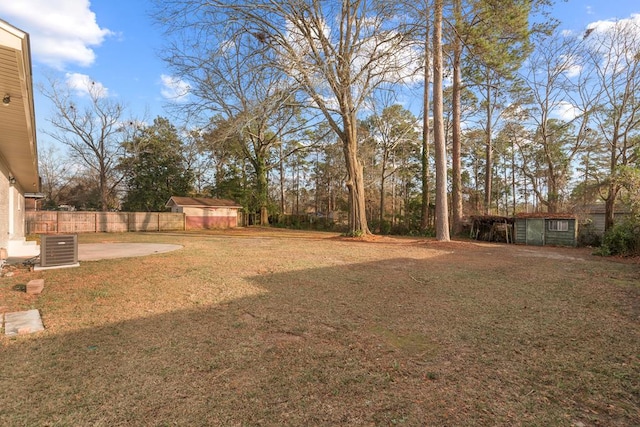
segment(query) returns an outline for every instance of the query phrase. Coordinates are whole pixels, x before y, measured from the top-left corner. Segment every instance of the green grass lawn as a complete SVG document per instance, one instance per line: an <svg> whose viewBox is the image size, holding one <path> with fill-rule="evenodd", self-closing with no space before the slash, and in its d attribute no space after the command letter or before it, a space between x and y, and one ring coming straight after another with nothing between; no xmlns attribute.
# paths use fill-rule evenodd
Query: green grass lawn
<svg viewBox="0 0 640 427"><path fill-rule="evenodd" d="M171 243L184 245L183 250L137 258L84 262L78 268L30 272L22 269L0 280L0 305L3 311L39 308L46 330L37 334L0 339L0 426L143 426L147 425L294 426L374 425L441 426L495 425L640 426L640 264L595 257L583 250L463 242L439 243L432 240L377 238L367 241L344 239L334 234L244 228L227 232L97 234L80 236L80 243L118 241ZM45 278L45 292L38 297L24 294L23 285L33 278Z"/></svg>

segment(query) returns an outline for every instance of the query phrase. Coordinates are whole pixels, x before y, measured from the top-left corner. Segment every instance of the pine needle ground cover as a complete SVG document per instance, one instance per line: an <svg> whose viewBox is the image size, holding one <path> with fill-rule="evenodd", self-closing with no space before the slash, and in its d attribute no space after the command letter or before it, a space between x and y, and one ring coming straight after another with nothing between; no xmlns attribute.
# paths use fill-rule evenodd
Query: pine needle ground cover
<svg viewBox="0 0 640 427"><path fill-rule="evenodd" d="M627 426L640 424L640 264L590 256L590 251L464 242L439 243L431 240L375 238L364 241L331 234L261 229L239 229L226 232L194 233L145 233L80 235L80 242L150 242L182 244L183 250L137 258L83 262L79 268L29 272L25 270L0 279L0 305L3 311L39 308L46 330L42 333L0 339L0 425L88 425L101 426L150 425L290 426L377 425L505 425ZM45 291L38 297L24 294L24 285L33 278L45 278Z"/></svg>

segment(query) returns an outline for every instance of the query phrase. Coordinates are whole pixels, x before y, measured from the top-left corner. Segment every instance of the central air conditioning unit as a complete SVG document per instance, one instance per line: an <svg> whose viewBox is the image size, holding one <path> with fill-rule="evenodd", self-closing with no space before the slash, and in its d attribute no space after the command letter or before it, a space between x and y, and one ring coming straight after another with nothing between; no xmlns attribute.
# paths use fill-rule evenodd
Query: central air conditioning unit
<svg viewBox="0 0 640 427"><path fill-rule="evenodd" d="M78 248L77 235L41 235L40 267L46 267L69 266L78 265Z"/></svg>

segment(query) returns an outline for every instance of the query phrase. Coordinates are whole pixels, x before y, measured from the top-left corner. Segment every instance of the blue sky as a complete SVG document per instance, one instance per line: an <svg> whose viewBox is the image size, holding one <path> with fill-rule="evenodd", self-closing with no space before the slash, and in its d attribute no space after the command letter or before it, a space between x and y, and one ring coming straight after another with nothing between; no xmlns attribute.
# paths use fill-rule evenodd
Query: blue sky
<svg viewBox="0 0 640 427"><path fill-rule="evenodd" d="M160 29L155 26L149 16L152 3L142 0L1 0L0 5L0 18L30 33L34 83L46 82L47 76L77 84L85 78L102 85L109 95L127 106L130 116L151 120L158 115L166 115L164 109L169 103L177 102L176 93L180 93L180 80L172 77L159 56L164 41ZM598 21L629 18L633 13L640 14L640 0L568 0L567 2L557 1L552 14L562 21L561 28L581 32L590 24ZM36 115L39 145L44 146L51 143L51 138L41 131L47 126L47 118L51 116L51 108L47 100L36 91Z"/></svg>

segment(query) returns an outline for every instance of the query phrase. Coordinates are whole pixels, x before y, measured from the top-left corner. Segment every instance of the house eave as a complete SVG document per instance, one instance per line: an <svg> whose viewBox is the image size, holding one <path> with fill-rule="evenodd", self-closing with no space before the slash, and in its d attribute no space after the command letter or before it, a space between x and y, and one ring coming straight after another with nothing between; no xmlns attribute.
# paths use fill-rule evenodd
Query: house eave
<svg viewBox="0 0 640 427"><path fill-rule="evenodd" d="M0 100L0 122L4 128L0 135L0 156L9 169L10 177L14 178L16 183L26 192L36 192L40 190L38 169L36 131L29 35L5 22L0 19ZM2 99L8 96L7 103Z"/></svg>

